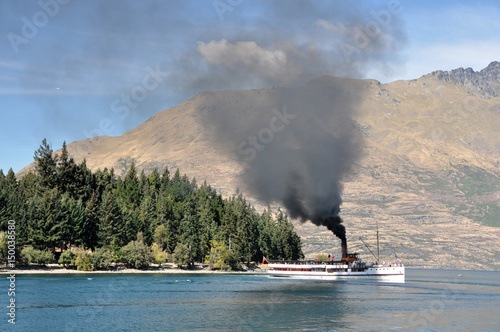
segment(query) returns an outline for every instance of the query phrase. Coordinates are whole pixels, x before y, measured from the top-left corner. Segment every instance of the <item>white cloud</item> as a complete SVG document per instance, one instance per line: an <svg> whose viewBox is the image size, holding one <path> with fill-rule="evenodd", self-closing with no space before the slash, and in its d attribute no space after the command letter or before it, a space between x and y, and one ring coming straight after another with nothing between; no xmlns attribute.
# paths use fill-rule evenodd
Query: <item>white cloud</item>
<svg viewBox="0 0 500 332"><path fill-rule="evenodd" d="M339 33L343 34L346 30L346 29L345 25L340 22L339 22L336 24L330 22L323 19L319 19L316 21L316 25L325 30L328 31Z"/></svg>
<svg viewBox="0 0 500 332"><path fill-rule="evenodd" d="M267 49L260 46L255 42L251 41L247 42L238 42L234 44L224 39L218 41L211 41L207 43L201 42L198 43L198 51L206 61L213 64L225 66L231 68L244 65L256 73L262 76L267 77L272 81L280 81L280 77L286 74L288 64L286 51L276 49Z"/></svg>

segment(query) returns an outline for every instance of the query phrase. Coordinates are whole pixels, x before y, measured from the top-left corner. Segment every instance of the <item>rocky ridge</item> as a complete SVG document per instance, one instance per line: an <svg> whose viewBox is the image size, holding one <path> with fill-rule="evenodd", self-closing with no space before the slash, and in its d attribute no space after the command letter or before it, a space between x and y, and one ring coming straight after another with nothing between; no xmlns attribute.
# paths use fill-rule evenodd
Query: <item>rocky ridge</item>
<svg viewBox="0 0 500 332"><path fill-rule="evenodd" d="M446 82L450 82L464 89L470 93L483 98L498 98L500 95L500 62L495 61L490 63L487 67L477 72L470 68L460 68L449 71L435 71L428 75L434 76L438 79Z"/></svg>

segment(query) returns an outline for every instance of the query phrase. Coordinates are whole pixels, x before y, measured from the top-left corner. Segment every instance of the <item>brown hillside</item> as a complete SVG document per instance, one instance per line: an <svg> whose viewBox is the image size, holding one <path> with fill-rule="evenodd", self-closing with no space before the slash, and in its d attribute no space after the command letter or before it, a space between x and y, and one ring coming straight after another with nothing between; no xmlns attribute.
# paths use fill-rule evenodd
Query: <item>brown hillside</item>
<svg viewBox="0 0 500 332"><path fill-rule="evenodd" d="M369 253L358 240L359 236L366 236L366 241L373 247L375 243L375 227L378 220L381 233L381 254L384 260L395 260L394 253L409 265L426 267L500 269L500 101L497 97L500 65L493 63L478 76L470 71L435 72L419 79L382 84L373 80L356 80L327 77L319 78L316 84L341 79L345 90L364 91L356 110L355 121L364 138L362 158L357 162L351 175L345 180L342 213L347 228L349 245L352 251L359 251L365 259L370 260ZM261 109L272 109L277 89L203 92L179 105L160 112L136 128L118 137L97 137L69 144L68 149L77 162L85 158L90 169L114 168L120 176L132 161L147 172L155 168L177 168L200 181L205 180L226 195L234 194L237 188L245 189L239 178L241 166L236 159L221 153L215 148L213 133L202 123L210 112L222 107L229 107L242 114L256 110L252 105L259 104ZM304 252L309 255L340 252L338 240L328 231L309 224L297 225L297 229L303 240ZM253 200L253 204L267 204Z"/></svg>

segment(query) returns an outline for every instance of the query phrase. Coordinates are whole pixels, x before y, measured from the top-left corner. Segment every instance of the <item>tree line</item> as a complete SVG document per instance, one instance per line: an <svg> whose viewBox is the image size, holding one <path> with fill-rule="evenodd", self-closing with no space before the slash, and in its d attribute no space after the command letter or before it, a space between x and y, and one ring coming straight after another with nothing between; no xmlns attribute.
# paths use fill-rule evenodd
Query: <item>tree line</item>
<svg viewBox="0 0 500 332"><path fill-rule="evenodd" d="M18 180L11 168L6 175L0 169L0 231L7 231L8 220L16 220L16 244L18 248L28 248L27 253L35 250L52 252L58 256L63 252L76 248L96 253L105 249L112 261L123 261L129 247L146 246L152 256L159 255L163 252L183 258L182 262L188 265L193 263L224 259L235 263L259 261L264 257L279 259L298 259L303 257L300 240L286 214L279 209L274 215L269 207L259 214L240 193L226 199L207 183L198 185L195 178L191 180L177 169L172 175L167 167L161 172L156 168L147 176L143 170L139 175L136 165L132 162L123 178L116 176L113 169L91 171L84 160L78 164L70 157L64 142L60 155L55 154L45 138L34 154L35 169ZM63 261L74 253L63 255Z"/></svg>

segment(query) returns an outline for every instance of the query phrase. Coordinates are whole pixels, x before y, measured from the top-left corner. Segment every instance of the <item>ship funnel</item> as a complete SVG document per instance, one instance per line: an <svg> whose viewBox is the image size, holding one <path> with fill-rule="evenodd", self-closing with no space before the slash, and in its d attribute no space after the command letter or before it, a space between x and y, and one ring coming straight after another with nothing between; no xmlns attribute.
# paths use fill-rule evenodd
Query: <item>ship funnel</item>
<svg viewBox="0 0 500 332"><path fill-rule="evenodd" d="M341 241L342 253L342 257L346 257L348 253L347 250L347 242L345 238L342 238Z"/></svg>

